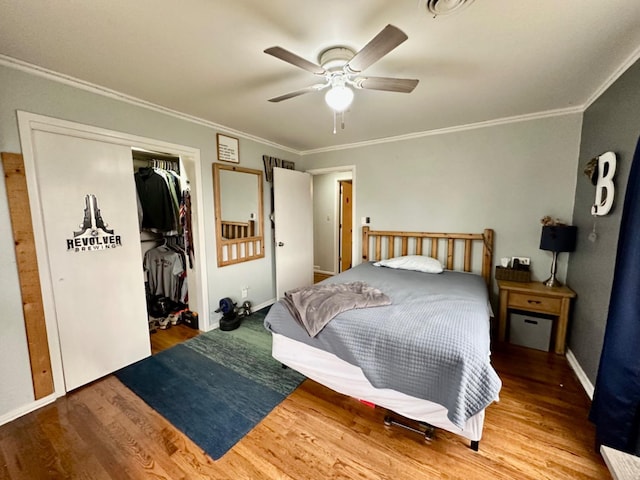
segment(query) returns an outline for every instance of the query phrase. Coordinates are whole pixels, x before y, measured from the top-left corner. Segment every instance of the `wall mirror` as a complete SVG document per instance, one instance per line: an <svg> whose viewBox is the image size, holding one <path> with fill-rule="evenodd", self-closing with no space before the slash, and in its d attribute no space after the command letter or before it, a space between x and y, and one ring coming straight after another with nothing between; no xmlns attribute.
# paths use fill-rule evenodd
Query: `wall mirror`
<svg viewBox="0 0 640 480"><path fill-rule="evenodd" d="M263 186L261 171L237 166L230 166L214 163L213 168L217 249L217 261L219 267L253 260L264 257Z"/></svg>

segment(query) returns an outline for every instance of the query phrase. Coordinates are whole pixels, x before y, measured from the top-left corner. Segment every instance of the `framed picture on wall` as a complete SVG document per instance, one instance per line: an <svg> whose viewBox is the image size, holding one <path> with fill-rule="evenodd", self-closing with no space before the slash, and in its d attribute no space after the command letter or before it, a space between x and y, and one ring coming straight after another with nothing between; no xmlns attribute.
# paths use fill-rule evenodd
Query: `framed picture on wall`
<svg viewBox="0 0 640 480"><path fill-rule="evenodd" d="M239 163L239 142L237 138L232 137L217 133L217 153L219 161L223 161L235 163Z"/></svg>

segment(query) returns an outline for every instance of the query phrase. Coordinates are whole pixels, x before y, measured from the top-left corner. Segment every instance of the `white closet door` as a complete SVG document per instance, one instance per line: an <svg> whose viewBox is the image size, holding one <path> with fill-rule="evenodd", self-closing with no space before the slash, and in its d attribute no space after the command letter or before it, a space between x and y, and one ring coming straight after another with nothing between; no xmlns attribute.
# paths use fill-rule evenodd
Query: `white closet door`
<svg viewBox="0 0 640 480"><path fill-rule="evenodd" d="M49 263L66 391L76 388L150 355L150 347L138 226L135 186L130 148L123 146L37 130L34 134L34 158L47 247L47 259Z"/></svg>

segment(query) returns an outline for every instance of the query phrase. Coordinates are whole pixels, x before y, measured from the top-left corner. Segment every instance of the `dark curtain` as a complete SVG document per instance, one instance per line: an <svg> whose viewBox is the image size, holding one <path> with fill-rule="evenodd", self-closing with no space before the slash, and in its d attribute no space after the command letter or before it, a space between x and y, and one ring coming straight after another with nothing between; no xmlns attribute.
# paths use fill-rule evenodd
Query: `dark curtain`
<svg viewBox="0 0 640 480"><path fill-rule="evenodd" d="M603 348L601 356L590 417L596 426L596 443L606 445L630 453L639 454L638 448L640 421L640 141L638 141L629 177L622 215L613 283Z"/></svg>

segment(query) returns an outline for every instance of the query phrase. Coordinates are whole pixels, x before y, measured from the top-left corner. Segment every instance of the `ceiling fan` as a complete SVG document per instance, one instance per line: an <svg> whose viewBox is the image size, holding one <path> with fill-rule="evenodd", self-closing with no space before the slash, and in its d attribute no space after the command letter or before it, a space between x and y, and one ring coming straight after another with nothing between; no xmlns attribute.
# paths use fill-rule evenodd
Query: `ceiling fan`
<svg viewBox="0 0 640 480"><path fill-rule="evenodd" d="M319 55L318 64L309 61L281 47L276 47L267 48L264 52L302 69L306 70L315 75L323 78L322 82L299 90L269 99L270 102L278 102L299 96L308 93L319 91L329 88L324 99L334 112L334 134L337 113L343 114L342 128L344 128L344 112L350 105L354 96L352 88L360 89L379 90L404 93L411 93L420 80L382 77L361 76L363 71L408 39L406 34L393 25L388 25L379 33L357 53L346 47L339 46L326 49Z"/></svg>

